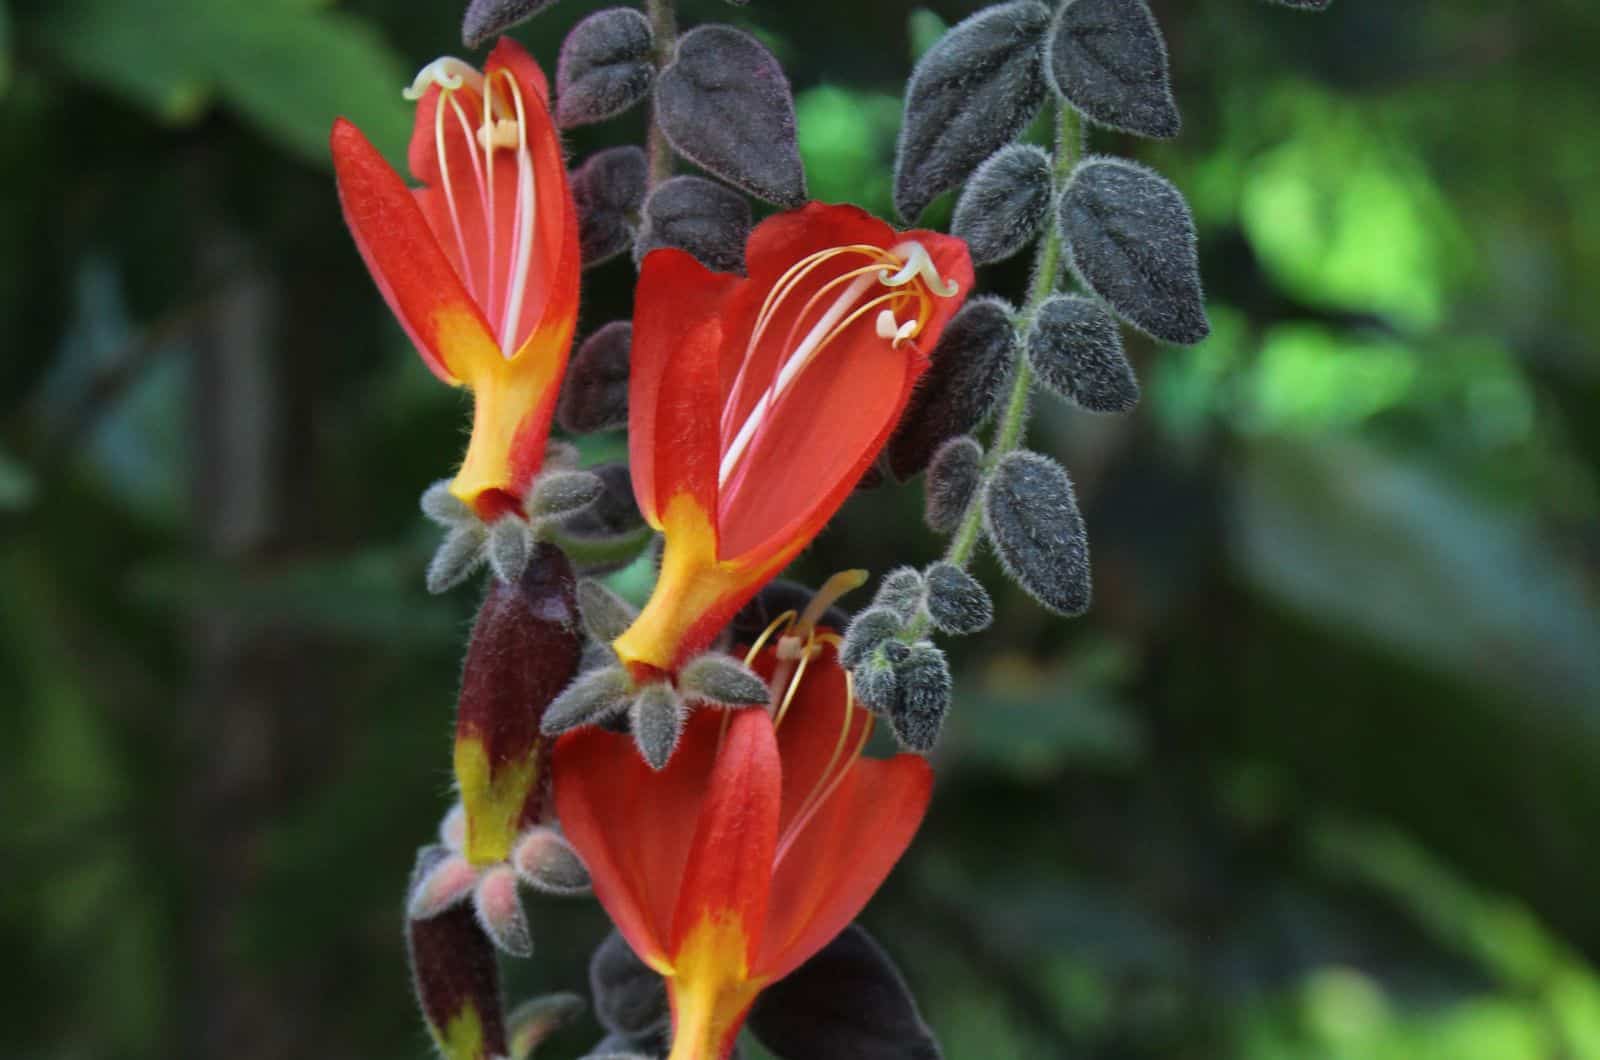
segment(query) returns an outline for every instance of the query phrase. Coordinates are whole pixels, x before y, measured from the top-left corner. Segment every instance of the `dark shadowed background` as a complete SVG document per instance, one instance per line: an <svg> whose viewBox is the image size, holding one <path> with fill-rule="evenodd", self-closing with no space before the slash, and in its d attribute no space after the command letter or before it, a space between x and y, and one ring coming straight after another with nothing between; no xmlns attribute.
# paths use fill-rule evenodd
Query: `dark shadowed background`
<svg viewBox="0 0 1600 1060"><path fill-rule="evenodd" d="M1137 154L1173 178L1195 206L1214 337L1194 350L1131 341L1145 396L1136 415L1108 420L1041 402L1030 439L1074 474L1092 535L1096 605L1081 621L1051 619L982 563L1000 610L993 630L953 645L959 688L928 825L865 919L900 962L952 1059L1569 1060L1600 1057L1600 297L1600 82L1592 67L1600 22L1587 0L1338 0L1321 16L1244 0L1156 2L1171 47L1185 133L1164 147L1097 133L1094 149ZM0 1052L9 1057L407 1058L427 1055L401 952L400 898L413 854L447 804L453 688L476 589L429 598L420 576L436 534L416 514L418 492L449 471L462 443L464 398L434 383L391 320L341 226L324 144L332 116L347 113L397 160L410 120L399 91L419 65L458 46L459 3L295 0L0 0L0 954ZM683 0L685 24L727 18L759 31L791 73L813 195L886 211L899 93L917 50L977 4L841 0ZM802 576L935 558L916 482L858 496L800 565ZM592 902L542 900L534 906L536 957L514 968L512 993L577 987L605 920ZM588 275L582 331L626 313L632 266L618 260ZM546 64L589 0L565 0L518 34ZM571 136L573 155L643 136L638 114ZM574 1057L599 1035L587 1020L541 1055ZM1026 278L1019 263L984 276L988 289L1014 293ZM615 437L585 443L595 459L623 452ZM648 573L632 567L617 584L637 595Z"/></svg>

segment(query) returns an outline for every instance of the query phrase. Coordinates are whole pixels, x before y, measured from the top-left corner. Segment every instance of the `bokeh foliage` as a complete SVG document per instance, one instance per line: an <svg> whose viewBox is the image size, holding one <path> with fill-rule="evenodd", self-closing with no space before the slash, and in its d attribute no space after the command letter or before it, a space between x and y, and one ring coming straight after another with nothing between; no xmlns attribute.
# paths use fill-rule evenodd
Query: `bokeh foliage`
<svg viewBox="0 0 1600 1060"><path fill-rule="evenodd" d="M956 645L959 688L929 825L867 917L906 972L951 1056L1509 1060L1600 1057L1600 480L1600 146L1589 5L1342 0L1315 16L1245 0L1155 3L1171 47L1185 134L1160 148L1097 133L1097 147L1151 160L1189 195L1197 214L1214 337L1191 351L1132 344L1146 397L1136 416L1109 420L1041 403L1031 445L1062 460L1077 480L1095 555L1095 610L1068 624L1003 594L995 629ZM385 313L341 226L322 145L333 114L351 115L397 160L410 119L397 91L417 65L456 46L458 5L300 0L0 0L0 381L1 854L0 935L14 971L0 1007L7 1056L424 1056L404 974L398 907L412 852L447 803L450 708L473 593L427 598L419 576L432 541L414 499L457 452L462 401L430 381ZM812 193L888 212L899 95L914 56L975 4L683 2L685 22L728 18L759 31L791 73ZM800 566L805 575L934 559L915 484L860 495ZM534 908L536 957L513 975L518 989L573 989L605 925L593 904L541 900ZM588 276L583 331L627 313L631 265L618 259ZM565 0L521 34L545 60L589 0ZM574 156L639 137L638 116L571 137ZM985 277L1002 292L1025 281L1016 262ZM578 1055L593 1025L555 1042L552 1056Z"/></svg>

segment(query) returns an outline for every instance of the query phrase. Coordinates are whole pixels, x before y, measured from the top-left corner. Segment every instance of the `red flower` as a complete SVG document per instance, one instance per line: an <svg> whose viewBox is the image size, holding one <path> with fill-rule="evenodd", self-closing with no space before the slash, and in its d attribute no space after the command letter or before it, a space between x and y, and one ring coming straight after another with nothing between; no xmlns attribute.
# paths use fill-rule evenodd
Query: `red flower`
<svg viewBox="0 0 1600 1060"><path fill-rule="evenodd" d="M588 728L562 737L554 756L554 795L562 826L590 869L596 895L639 957L667 979L674 1015L674 1046L669 1060L718 1060L726 1056L750 1005L764 986L783 977L821 949L855 918L904 851L924 815L931 791L932 771L922 758L903 754L884 761L860 757L874 720L850 699L848 678L836 661L833 636L824 634L793 678L779 677L777 718L762 709L694 713L674 759L659 772L642 762L629 736ZM778 661L784 649L767 648L754 662L764 676L795 667Z"/></svg>
<svg viewBox="0 0 1600 1060"><path fill-rule="evenodd" d="M451 491L487 521L517 509L539 468L575 325L580 271L576 212L557 135L548 112L548 84L540 68L518 44L504 38L490 55L482 74L459 59L441 58L423 70L407 94L419 101L409 154L409 166L423 187L411 190L356 127L340 118L333 127L331 146L344 216L367 266L399 321L436 377L474 391L475 411L471 442Z"/></svg>
<svg viewBox="0 0 1600 1060"><path fill-rule="evenodd" d="M964 242L923 230L901 234L855 207L814 204L770 218L754 229L748 243L749 278L710 272L680 250L657 250L645 259L636 293L630 388L630 458L636 497L646 518L666 536L660 579L647 608L613 646L637 678L675 670L712 640L738 608L806 546L838 509L889 437L941 331L972 285L972 266Z"/></svg>

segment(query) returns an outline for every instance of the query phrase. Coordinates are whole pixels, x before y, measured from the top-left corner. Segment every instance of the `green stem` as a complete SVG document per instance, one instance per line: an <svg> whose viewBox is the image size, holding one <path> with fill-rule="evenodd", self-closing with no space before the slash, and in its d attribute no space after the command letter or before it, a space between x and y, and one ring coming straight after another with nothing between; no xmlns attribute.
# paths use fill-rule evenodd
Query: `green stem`
<svg viewBox="0 0 1600 1060"><path fill-rule="evenodd" d="M678 33L675 0L646 0L646 11L655 42L654 63L658 76L674 58ZM653 112L647 139L649 164L648 185L652 188L674 175L674 153Z"/></svg>
<svg viewBox="0 0 1600 1060"><path fill-rule="evenodd" d="M1019 355L1011 388L1001 412L991 443L981 465L978 484L942 559L964 569L971 563L981 538L984 489L1002 458L1022 445L1027 425L1033 371L1024 352ZM1052 216L1046 219L1044 236L1039 244L1028 298L1016 322L1018 332L1025 337L1044 302L1058 290L1061 277L1063 247L1057 220ZM1076 114L1068 105L1057 103L1057 133L1052 172L1053 180L1052 204L1059 197L1081 152L1081 135ZM903 639L912 640L925 636L930 623L926 616L920 616L902 633Z"/></svg>

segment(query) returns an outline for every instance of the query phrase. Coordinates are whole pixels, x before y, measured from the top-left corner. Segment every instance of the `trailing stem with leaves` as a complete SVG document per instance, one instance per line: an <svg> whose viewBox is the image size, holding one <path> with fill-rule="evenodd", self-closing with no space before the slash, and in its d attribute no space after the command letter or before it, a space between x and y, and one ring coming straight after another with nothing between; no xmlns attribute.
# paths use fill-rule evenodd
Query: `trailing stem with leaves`
<svg viewBox="0 0 1600 1060"><path fill-rule="evenodd" d="M928 761L950 706L952 674L932 635L975 635L993 621L992 598L968 568L986 541L1007 574L1050 611L1079 615L1090 605L1089 547L1069 476L1057 459L1024 448L1031 397L1040 388L1090 413L1126 413L1140 397L1120 326L1178 345L1207 334L1191 214L1177 188L1143 165L1086 150L1093 127L1164 139L1180 131L1163 38L1145 0L1019 0L988 6L944 34L911 73L895 163L894 206L910 226L936 197L959 189L951 233L895 227L852 206L808 202L791 91L777 58L749 32L723 24L681 27L671 0L597 11L571 27L550 78L504 31L557 5L551 0L474 0L462 26L469 47L500 37L481 68L451 57L427 65L406 92L417 103L408 185L348 121L332 131L339 194L357 247L429 370L473 395L472 435L457 474L424 492L422 510L446 531L426 577L438 593L492 569L463 666L453 763L459 801L418 856L405 913L417 994L437 1048L451 1060L524 1057L583 1004L574 994L546 997L505 1011L496 955L528 957L535 943L519 890L595 895L617 928L594 952L590 988L605 1038L590 1056L724 1060L746 1030L788 1060L938 1057L938 1047L893 963L853 921L914 838L934 784ZM923 475L927 522L950 541L936 562L891 570L853 619L837 605L868 576L848 567L813 591L777 579L870 474ZM573 350L582 269L628 252L637 267L632 319L599 323ZM568 169L558 133L644 106L651 108L646 145L603 149ZM1018 297L976 293L975 268L1032 250L1033 281ZM656 586L639 609L602 579L658 541ZM584 469L568 436L627 429L629 462ZM1019 141L1043 111L1055 133L1049 149ZM882 759L865 753L881 722L902 750ZM751 197L775 210L756 224Z"/></svg>

